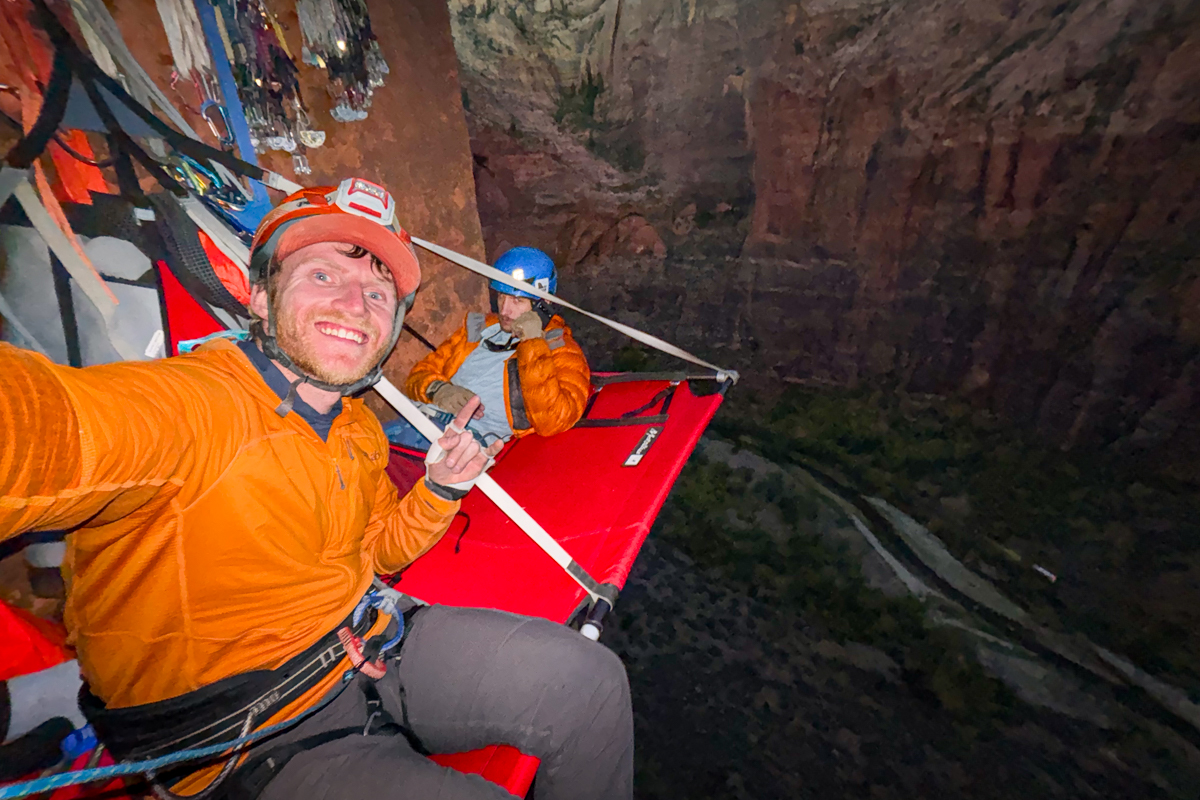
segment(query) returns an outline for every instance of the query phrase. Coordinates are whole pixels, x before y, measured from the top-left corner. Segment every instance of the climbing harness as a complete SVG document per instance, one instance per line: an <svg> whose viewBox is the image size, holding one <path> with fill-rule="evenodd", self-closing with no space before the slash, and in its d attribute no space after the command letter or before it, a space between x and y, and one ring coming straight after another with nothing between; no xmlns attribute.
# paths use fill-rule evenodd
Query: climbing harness
<svg viewBox="0 0 1200 800"><path fill-rule="evenodd" d="M85 689L79 702L99 737L114 756L127 760L113 766L77 771L0 787L0 800L6 800L77 784L130 775L147 775L159 797L174 797L171 792L156 784L155 775L163 769L183 763L229 757L221 775L203 791L210 794L236 768L238 757L248 745L293 727L327 707L357 674L376 681L386 673L385 660L403 640L406 628L405 617L395 604L400 595L392 589L372 587L361 599L348 619L338 628L276 670L254 672L226 679L183 696L143 706L109 710ZM253 725L304 694L337 668L344 655L351 663L336 688L312 708L288 720L254 731ZM380 635L364 641L363 635L374 626L380 612L389 615L397 631L387 640L379 644Z"/></svg>

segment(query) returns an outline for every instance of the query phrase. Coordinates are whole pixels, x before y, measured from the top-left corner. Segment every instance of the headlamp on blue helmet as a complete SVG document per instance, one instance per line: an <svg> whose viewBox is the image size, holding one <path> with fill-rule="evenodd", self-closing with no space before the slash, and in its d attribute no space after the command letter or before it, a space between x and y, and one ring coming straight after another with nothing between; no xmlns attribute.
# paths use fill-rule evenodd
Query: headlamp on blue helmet
<svg viewBox="0 0 1200 800"><path fill-rule="evenodd" d="M494 268L550 294L556 294L557 286L557 272L553 259L547 254L539 249L528 247L515 247L504 253L494 264ZM535 295L496 280L492 280L489 287L499 293L539 300Z"/></svg>

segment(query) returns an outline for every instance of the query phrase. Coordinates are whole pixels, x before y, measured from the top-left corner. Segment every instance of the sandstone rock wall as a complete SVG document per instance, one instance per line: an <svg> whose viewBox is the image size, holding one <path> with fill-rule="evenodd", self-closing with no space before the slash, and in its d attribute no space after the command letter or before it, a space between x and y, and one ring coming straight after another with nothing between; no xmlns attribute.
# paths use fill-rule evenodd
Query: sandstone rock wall
<svg viewBox="0 0 1200 800"><path fill-rule="evenodd" d="M1119 443L1133 452L1200 450L1200 246L1200 4L1192 0L966 0L869 2L756 0L451 1L452 19L468 96L485 237L493 253L513 243L532 243L553 249L565 266L564 286L586 301L747 368L762 381L884 383L918 391L969 394L1067 446ZM593 346L609 349L617 341L598 333Z"/></svg>
<svg viewBox="0 0 1200 800"><path fill-rule="evenodd" d="M379 182L395 195L400 222L414 234L477 257L484 253L472 176L468 134L462 114L457 62L445 4L436 0L419 0L398 4L372 1L369 5L373 26L391 71L384 87L377 90L368 120L341 124L328 115L332 103L324 71L301 64L300 71L303 93L317 128L327 131L327 145L307 152L313 174L295 178L289 154L269 153L261 159L266 166L306 185L329 185L353 175ZM463 313L486 303L486 284L474 275L425 252L419 252L424 279L409 321L429 339L438 342L461 324ZM160 18L153 0L118 0L109 7L135 57L170 98L186 99L171 88L172 59ZM393 381L402 381L412 364L427 351L406 334L384 370ZM301 35L294 3L271 0L267 4L278 17L292 53L301 52ZM186 108L181 108L198 134L208 137L208 127Z"/></svg>

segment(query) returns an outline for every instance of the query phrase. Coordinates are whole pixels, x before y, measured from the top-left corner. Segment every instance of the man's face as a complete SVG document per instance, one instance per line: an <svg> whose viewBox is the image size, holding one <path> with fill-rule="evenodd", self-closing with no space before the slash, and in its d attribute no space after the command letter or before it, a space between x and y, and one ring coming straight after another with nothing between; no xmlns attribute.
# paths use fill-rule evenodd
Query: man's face
<svg viewBox="0 0 1200 800"><path fill-rule="evenodd" d="M499 294L498 301L499 324L502 330L507 333L511 333L514 321L523 314L532 310L533 306L530 298L504 294Z"/></svg>
<svg viewBox="0 0 1200 800"><path fill-rule="evenodd" d="M348 384L358 380L383 358L389 343L398 300L396 287L386 267L372 265L372 257L350 258L351 245L339 243L319 243L302 248L285 258L277 275L272 278L277 342L299 368L319 380L334 384ZM254 287L250 307L260 318L266 318L269 299L263 287Z"/></svg>

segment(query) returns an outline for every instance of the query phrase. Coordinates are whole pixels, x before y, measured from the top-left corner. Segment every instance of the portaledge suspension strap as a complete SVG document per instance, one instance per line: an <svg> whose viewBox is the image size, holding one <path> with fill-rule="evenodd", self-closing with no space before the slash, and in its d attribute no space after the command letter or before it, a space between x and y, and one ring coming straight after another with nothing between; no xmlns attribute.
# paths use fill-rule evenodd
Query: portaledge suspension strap
<svg viewBox="0 0 1200 800"><path fill-rule="evenodd" d="M612 584L600 583L572 558L570 554L500 486L486 473L478 478L476 486L490 499L536 544L548 555L595 601L604 600L614 606L619 591ZM386 378L381 378L374 388L390 405L431 442L436 442L444 433Z"/></svg>

